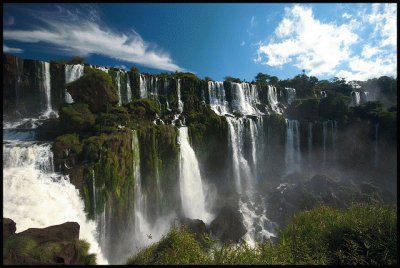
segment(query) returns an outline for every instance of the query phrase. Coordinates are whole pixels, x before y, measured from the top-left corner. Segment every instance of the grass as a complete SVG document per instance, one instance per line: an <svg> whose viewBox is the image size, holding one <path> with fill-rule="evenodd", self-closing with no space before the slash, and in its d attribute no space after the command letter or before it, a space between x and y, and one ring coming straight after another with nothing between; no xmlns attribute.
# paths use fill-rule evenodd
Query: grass
<svg viewBox="0 0 400 268"><path fill-rule="evenodd" d="M227 244L220 247L215 244L206 246L196 240L194 235L185 230L173 229L159 242L148 247L129 259L127 264L212 264L223 265L246 264L281 265L294 264L313 265L317 264L322 265L392 265L397 264L397 215L396 208L380 205L360 205L353 205L347 209L341 210L326 206L321 206L308 211L297 214L290 223L280 232L278 242L275 246L268 242L252 248L245 243L233 244Z"/></svg>

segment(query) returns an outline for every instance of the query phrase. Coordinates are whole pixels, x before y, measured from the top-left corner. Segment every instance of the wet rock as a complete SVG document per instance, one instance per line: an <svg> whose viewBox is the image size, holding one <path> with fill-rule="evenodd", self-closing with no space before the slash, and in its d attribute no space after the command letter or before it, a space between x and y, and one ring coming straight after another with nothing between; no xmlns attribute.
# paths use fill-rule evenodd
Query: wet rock
<svg viewBox="0 0 400 268"><path fill-rule="evenodd" d="M34 239L40 244L49 242L72 241L75 239L79 239L79 233L80 227L78 223L74 222L68 222L58 225L51 226L44 228L30 228L25 231L19 233L16 235L23 236L28 236Z"/></svg>
<svg viewBox="0 0 400 268"><path fill-rule="evenodd" d="M230 206L224 206L218 213L216 218L211 222L210 227L211 233L223 242L231 242L238 243L241 237L246 233L246 229L243 223L243 217L239 211L234 209Z"/></svg>

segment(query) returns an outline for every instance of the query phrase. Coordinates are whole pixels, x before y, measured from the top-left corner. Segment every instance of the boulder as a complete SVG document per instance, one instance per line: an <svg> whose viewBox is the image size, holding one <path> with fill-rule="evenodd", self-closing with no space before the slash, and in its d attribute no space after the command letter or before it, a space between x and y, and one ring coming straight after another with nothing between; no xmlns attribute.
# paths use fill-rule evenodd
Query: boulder
<svg viewBox="0 0 400 268"><path fill-rule="evenodd" d="M239 211L230 206L223 206L217 215L217 217L211 222L210 227L211 233L223 242L231 242L238 243L243 235L247 232L245 227L243 223L243 217Z"/></svg>
<svg viewBox="0 0 400 268"><path fill-rule="evenodd" d="M182 218L178 220L181 227L185 226L189 232L196 234L196 236L200 236L205 233L207 233L207 229L205 224L202 220L198 219Z"/></svg>
<svg viewBox="0 0 400 268"><path fill-rule="evenodd" d="M68 222L58 225L51 226L44 228L30 228L22 232L18 233L19 236L28 236L34 239L40 244L50 242L72 241L79 238L79 233L80 227L78 223L74 222Z"/></svg>
<svg viewBox="0 0 400 268"><path fill-rule="evenodd" d="M16 223L12 220L8 218L3 218L3 238L7 237L11 235L14 235L16 231Z"/></svg>
<svg viewBox="0 0 400 268"><path fill-rule="evenodd" d="M80 227L78 223L74 222L68 222L58 225L51 226L44 228L31 228L25 231L19 233L15 233L16 227L16 223L10 219L3 218L3 249L5 249L3 256L3 263L9 265L35 265L74 264L88 264L82 246L83 241L79 241L79 231ZM46 251L38 257L37 253L43 251ZM57 249L54 249L56 245Z"/></svg>

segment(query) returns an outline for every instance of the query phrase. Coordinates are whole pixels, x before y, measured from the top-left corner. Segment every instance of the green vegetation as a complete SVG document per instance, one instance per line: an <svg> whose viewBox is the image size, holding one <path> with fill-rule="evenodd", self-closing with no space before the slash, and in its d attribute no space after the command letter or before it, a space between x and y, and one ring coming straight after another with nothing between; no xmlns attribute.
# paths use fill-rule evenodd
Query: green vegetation
<svg viewBox="0 0 400 268"><path fill-rule="evenodd" d="M220 246L215 245L206 247L196 240L194 234L190 234L186 229L180 230L173 229L159 242L143 250L128 260L128 264L247 264L279 265L296 264L311 265L315 264L332 265L393 265L397 263L397 215L396 208L379 205L366 205L356 204L345 210L341 210L330 207L323 206L295 215L290 224L281 231L277 244L273 245L269 242L257 245L254 249L243 243L235 245L227 244Z"/></svg>
<svg viewBox="0 0 400 268"><path fill-rule="evenodd" d="M64 250L69 252L66 254L71 254L70 249L71 243L75 253L75 264L96 265L96 254L89 254L89 243L84 240L75 240L71 242L63 241L65 242L47 242L40 244L35 240L29 236L17 235L5 237L3 244L3 258L7 263L16 264L57 264L57 258L64 255Z"/></svg>
<svg viewBox="0 0 400 268"><path fill-rule="evenodd" d="M101 70L89 68L85 68L84 75L75 81L67 84L66 85L68 91L71 95L75 102L82 102L88 104L90 110L95 113L107 110L110 106L118 103L118 94L116 89L112 82L111 76Z"/></svg>
<svg viewBox="0 0 400 268"><path fill-rule="evenodd" d="M175 229L171 229L169 233L159 242L141 251L135 256L128 260L127 264L141 264L166 265L209 264L210 259L207 255L205 250L195 238L194 234L190 233L185 229L181 230Z"/></svg>
<svg viewBox="0 0 400 268"><path fill-rule="evenodd" d="M65 104L60 110L59 114L61 127L67 132L81 132L88 131L94 125L95 121L95 117L89 109L87 104L83 103L75 103L71 104Z"/></svg>

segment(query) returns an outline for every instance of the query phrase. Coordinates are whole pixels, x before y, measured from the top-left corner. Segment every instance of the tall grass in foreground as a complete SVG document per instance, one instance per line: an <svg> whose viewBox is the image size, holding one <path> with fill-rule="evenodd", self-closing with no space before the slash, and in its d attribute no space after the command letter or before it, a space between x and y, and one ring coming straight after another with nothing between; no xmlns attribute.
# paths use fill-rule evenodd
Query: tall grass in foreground
<svg viewBox="0 0 400 268"><path fill-rule="evenodd" d="M268 265L275 264L324 264L328 265L337 264L397 264L397 215L396 208L380 205L352 205L349 209L343 210L322 206L315 209L297 214L292 220L290 224L283 229L279 235L279 240L277 244L266 243L260 244L253 248L244 243L219 247L211 243L206 244L196 241L195 236L184 229L180 230L173 229L160 241L143 250L128 260L127 264L264 264Z"/></svg>

